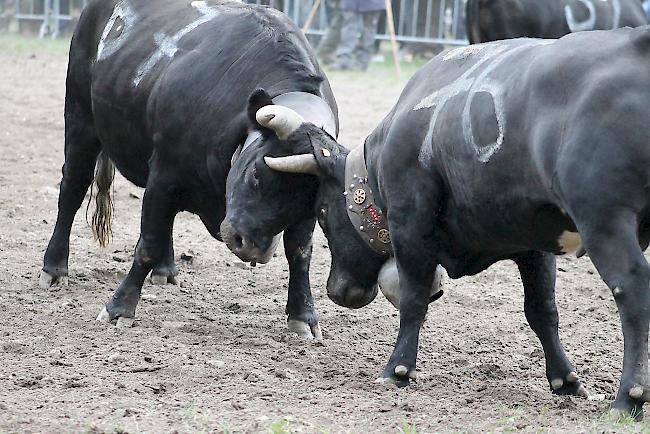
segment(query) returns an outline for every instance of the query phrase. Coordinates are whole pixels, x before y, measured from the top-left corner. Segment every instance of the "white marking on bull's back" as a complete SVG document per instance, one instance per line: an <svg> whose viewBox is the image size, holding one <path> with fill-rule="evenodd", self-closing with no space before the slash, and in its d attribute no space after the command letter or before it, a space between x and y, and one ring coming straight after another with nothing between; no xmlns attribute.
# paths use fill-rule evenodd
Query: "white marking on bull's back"
<svg viewBox="0 0 650 434"><path fill-rule="evenodd" d="M491 43L487 44L479 44L473 49L466 47L453 50L443 57L443 62L457 60L463 60L470 56L478 57L474 64L460 75L456 80L425 97L413 107L414 111L435 107L431 116L428 129L419 156L419 161L426 165L431 159L433 152L434 131L439 115L452 98L466 92L462 115L462 121L463 137L466 143L472 147L479 161L487 163L493 154L499 150L503 143L506 132L506 126L504 92L504 85L496 80L489 80L489 76L496 68L521 51L535 45L545 45L555 42L551 40L541 40L535 42L510 49L507 45ZM488 92L494 100L496 120L498 129L498 136L494 142L486 145L477 144L473 134L473 129L470 113L471 103L474 95L479 92ZM470 77L478 69L485 64L489 64L475 77Z"/></svg>
<svg viewBox="0 0 650 434"><path fill-rule="evenodd" d="M121 0L116 4L110 17L105 26L99 41L97 49L97 53L96 60L100 61L104 60L112 55L122 47L129 37L138 18L138 16L126 0ZM107 40L109 34L118 18L122 20L124 27L119 35L113 39Z"/></svg>
<svg viewBox="0 0 650 434"><path fill-rule="evenodd" d="M591 0L576 0L583 4L587 8L589 12L589 16L586 20L582 21L578 21L575 19L571 5L567 4L565 7L565 16L567 24L571 32L587 31L594 30L596 23L596 10Z"/></svg>
<svg viewBox="0 0 650 434"><path fill-rule="evenodd" d="M570 5L565 5L565 16L567 24L571 32L588 31L594 30L596 28L597 20L597 11L592 0L577 0L587 8L589 12L589 17L582 21L577 21L574 16L573 11ZM598 0L605 3L611 2L612 14L612 21L610 29L615 29L620 26L621 8L620 0Z"/></svg>
<svg viewBox="0 0 650 434"><path fill-rule="evenodd" d="M138 68L133 79L133 86L137 87L143 79L159 61L166 57L170 58L174 56L178 50L178 41L201 25L208 22L220 14L217 10L207 5L206 1L192 1L190 5L199 12L200 16L173 35L169 36L159 32L154 35L154 40L158 49L151 54Z"/></svg>
<svg viewBox="0 0 650 434"><path fill-rule="evenodd" d="M558 239L558 243L560 247L562 252L566 254L570 253L574 253L581 247L582 243L580 234L576 232L564 231Z"/></svg>

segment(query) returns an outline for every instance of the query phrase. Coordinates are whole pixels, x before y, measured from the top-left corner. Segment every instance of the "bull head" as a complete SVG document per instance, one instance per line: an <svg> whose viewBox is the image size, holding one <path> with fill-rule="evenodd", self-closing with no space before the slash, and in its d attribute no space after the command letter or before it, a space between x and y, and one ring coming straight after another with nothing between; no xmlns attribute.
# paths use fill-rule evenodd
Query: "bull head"
<svg viewBox="0 0 650 434"><path fill-rule="evenodd" d="M267 128L272 129L281 140L285 140L305 122L303 118L297 113L291 109L280 105L267 105L258 110L256 114L256 119L259 124ZM264 157L264 160L268 167L279 172L312 174L317 176L319 173L318 166L314 154L302 154L283 157Z"/></svg>

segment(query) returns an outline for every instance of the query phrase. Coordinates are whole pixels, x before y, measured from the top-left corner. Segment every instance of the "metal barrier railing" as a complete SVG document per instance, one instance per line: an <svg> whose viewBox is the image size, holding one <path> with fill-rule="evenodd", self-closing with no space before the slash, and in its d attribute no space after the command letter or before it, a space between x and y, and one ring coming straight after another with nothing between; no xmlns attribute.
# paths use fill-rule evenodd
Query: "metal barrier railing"
<svg viewBox="0 0 650 434"><path fill-rule="evenodd" d="M466 45L468 42L466 38L464 21L466 0L392 0L392 6L395 17L396 39L401 42L409 42L450 45ZM264 4L281 10L300 26L304 24L315 0L244 0L248 3ZM318 35L323 34L327 28L328 16L327 0L322 0L314 20L306 34ZM377 35L377 39L388 40L389 36L386 24Z"/></svg>
<svg viewBox="0 0 650 434"><path fill-rule="evenodd" d="M86 4L88 0L18 0L14 17L19 22L19 28L22 23L33 22L40 23L38 34L41 38L49 35L53 37L59 36L63 27L67 24L78 18L81 10Z"/></svg>
<svg viewBox="0 0 650 434"><path fill-rule="evenodd" d="M401 42L407 42L452 45L467 45L464 26L465 0L393 0L392 6L395 17L396 39ZM40 38L49 35L55 37L59 35L63 27L78 17L78 14L86 4L88 0L17 0L15 19L19 22L31 22L40 23L39 32ZM315 0L243 0L247 3L265 4L283 11L300 26L304 24L313 6ZM320 35L327 29L328 13L327 0L321 0L321 4L307 34ZM377 39L388 40L389 36L385 23L382 31L378 32Z"/></svg>

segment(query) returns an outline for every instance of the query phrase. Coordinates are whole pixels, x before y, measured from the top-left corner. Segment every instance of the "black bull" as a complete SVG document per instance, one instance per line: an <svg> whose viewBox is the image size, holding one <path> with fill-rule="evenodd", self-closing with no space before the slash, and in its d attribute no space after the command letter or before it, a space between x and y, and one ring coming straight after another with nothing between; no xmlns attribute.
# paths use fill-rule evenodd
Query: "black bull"
<svg viewBox="0 0 650 434"><path fill-rule="evenodd" d="M84 10L72 40L66 86L65 117L65 157L56 226L46 252L40 282L43 287L67 282L70 229L75 215L93 179L97 181L99 210L93 217L94 232L104 244L110 235L112 164L131 182L146 189L143 200L140 236L130 271L97 319L124 325L132 323L143 282L150 271L155 283L175 282L177 273L172 244L173 221L179 211L189 211L199 216L212 236L220 238L219 229L225 213L225 183L233 155L249 134L251 125L246 109L249 96L259 86L271 89L271 95L296 96L302 100L312 98L331 108L329 115L335 119L337 110L332 93L301 31L284 15L272 9L233 2L120 0L91 2ZM290 272L287 307L289 328L305 335L320 334L308 277L314 219L307 219L286 229L284 241ZM270 237L254 252L251 260L263 262L269 259L273 245ZM293 199L305 200L298 191Z"/></svg>
<svg viewBox="0 0 650 434"><path fill-rule="evenodd" d="M647 20L640 0L468 0L466 7L466 28L470 43L478 43L522 37L547 38L558 38L573 32L595 30L608 30L626 26L635 27L647 24Z"/></svg>
<svg viewBox="0 0 650 434"><path fill-rule="evenodd" d="M559 40L508 40L456 49L433 59L410 80L395 107L367 139L361 152L349 152L330 136L306 122L289 134L281 146L250 148L235 165L227 181L227 221L246 232L265 233L241 217L252 211L245 199L257 187L267 189L253 211L269 225L266 235L273 235L285 223L317 215L330 245L333 263L327 286L335 288L335 301L356 307L372 295L387 256L377 252L360 234L375 231L368 225L353 227L347 209L352 191L355 204L367 200L369 191L376 197L367 218L383 225L379 208L386 214L400 281L400 328L395 348L381 377L404 385L415 372L419 331L426 314L436 264L444 266L452 278L479 273L497 261L511 259L518 265L524 288L524 309L528 322L541 341L546 357L546 375L554 393L584 395L586 393L560 343L555 295L555 256L584 248L611 291L619 309L625 341L623 371L614 409L639 415L650 394L648 371L648 323L650 316L650 268L643 254L650 236L650 139L646 128L650 121L650 77L640 71L650 71L650 27L571 34ZM301 186L317 198L302 204L291 203L273 190L292 180L295 172L317 174ZM358 167L365 153L367 180L361 172L364 194L357 191L359 180L349 176L348 166ZM277 131L274 105L259 110L257 120ZM244 185L239 178L255 169L267 185Z"/></svg>

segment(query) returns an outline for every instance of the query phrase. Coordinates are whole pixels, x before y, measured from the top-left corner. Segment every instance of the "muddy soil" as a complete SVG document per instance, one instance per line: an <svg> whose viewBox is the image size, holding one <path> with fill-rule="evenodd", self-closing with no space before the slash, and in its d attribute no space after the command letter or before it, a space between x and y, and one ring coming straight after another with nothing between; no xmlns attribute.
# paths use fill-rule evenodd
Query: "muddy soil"
<svg viewBox="0 0 650 434"><path fill-rule="evenodd" d="M180 270L181 286L145 284L134 329L122 330L96 322L95 317L127 272L139 229L139 214L143 192L118 176L115 187L114 239L106 250L94 243L82 209L77 215L71 239L70 286L42 291L37 284L43 253L54 226L63 153L63 110L66 55L6 50L0 53L0 400L0 432L349 432L354 433L387 432L464 432L508 431L551 432L635 431L649 429L647 424L615 424L603 417L617 385L622 361L622 339L615 303L588 259L560 258L558 264L557 300L561 316L561 337L590 394L591 400L552 396L545 376L543 354L536 338L525 322L521 283L513 263L501 263L477 276L446 282L446 295L432 306L421 335L418 381L410 388L392 389L373 384L392 349L399 320L393 307L382 297L356 312L333 305L324 288L329 266L329 254L323 234L316 235L311 279L325 339L315 344L287 333L284 313L288 268L281 250L270 264L253 268L240 262L222 244L211 238L196 216L181 214L175 226L176 260ZM332 73L333 86L341 108L343 144L357 145L385 114L402 89L387 67L369 75Z"/></svg>

